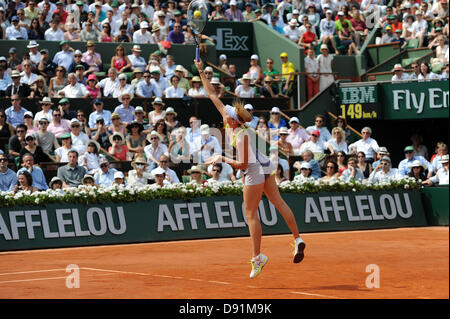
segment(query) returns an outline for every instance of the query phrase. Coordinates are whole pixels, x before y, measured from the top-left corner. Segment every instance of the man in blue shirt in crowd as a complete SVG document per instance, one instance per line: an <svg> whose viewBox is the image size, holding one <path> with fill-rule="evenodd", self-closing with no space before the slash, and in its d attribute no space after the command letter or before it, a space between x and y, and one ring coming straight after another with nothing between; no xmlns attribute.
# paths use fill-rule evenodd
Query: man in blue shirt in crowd
<svg viewBox="0 0 450 319"><path fill-rule="evenodd" d="M408 146L404 148L405 159L400 162L398 168L398 172L401 176L405 176L411 171L411 167L412 163L416 160L418 161L428 169L428 171L432 170L431 164L422 156L418 155L414 155L414 147L412 146Z"/></svg>
<svg viewBox="0 0 450 319"><path fill-rule="evenodd" d="M11 97L12 106L6 109L5 113L7 117L7 122L9 123L15 128L20 124L24 124L24 115L28 110L22 107L21 106L21 100L18 94L13 94Z"/></svg>
<svg viewBox="0 0 450 319"><path fill-rule="evenodd" d="M0 191L12 191L17 183L17 176L15 172L8 168L8 159L6 155L4 154L0 154Z"/></svg>
<svg viewBox="0 0 450 319"><path fill-rule="evenodd" d="M23 166L22 168L18 170L17 175L26 170L27 171L32 175L33 181L32 186L33 186L37 187L39 191L45 190L49 189L48 188L44 174L42 170L39 166L34 166L34 159L32 154L28 153L24 154L22 158L23 162Z"/></svg>

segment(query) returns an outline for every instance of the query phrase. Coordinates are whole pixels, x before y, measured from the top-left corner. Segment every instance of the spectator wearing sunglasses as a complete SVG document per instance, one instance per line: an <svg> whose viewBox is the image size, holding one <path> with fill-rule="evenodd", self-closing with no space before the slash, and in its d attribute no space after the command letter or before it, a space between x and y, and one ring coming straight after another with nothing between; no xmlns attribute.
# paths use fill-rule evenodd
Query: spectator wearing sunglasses
<svg viewBox="0 0 450 319"><path fill-rule="evenodd" d="M386 156L380 161L380 163L375 170L373 170L369 177L369 182L372 183L388 182L399 179L400 176L397 169L391 167L391 161L390 157Z"/></svg>

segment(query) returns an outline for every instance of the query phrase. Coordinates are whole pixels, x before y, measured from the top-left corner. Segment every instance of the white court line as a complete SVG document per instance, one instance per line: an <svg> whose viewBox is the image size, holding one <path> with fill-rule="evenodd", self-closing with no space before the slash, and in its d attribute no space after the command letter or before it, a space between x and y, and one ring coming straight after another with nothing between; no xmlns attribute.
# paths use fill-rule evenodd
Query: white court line
<svg viewBox="0 0 450 319"><path fill-rule="evenodd" d="M47 269L49 270L44 270L26 271L16 272L4 273L0 273L0 276L7 275L25 274L34 273L48 272L59 271L66 271L66 269Z"/></svg>
<svg viewBox="0 0 450 319"><path fill-rule="evenodd" d="M214 283L228 285L231 283L216 281L206 281L210 283Z"/></svg>
<svg viewBox="0 0 450 319"><path fill-rule="evenodd" d="M28 279L16 280L4 281L0 281L0 284L9 283L26 282L37 281L50 280L63 279L67 279L67 276L62 276L64 277L56 277L38 278ZM85 275L82 277L91 277L106 276L115 275L112 273L107 273L109 274L91 275Z"/></svg>
<svg viewBox="0 0 450 319"><path fill-rule="evenodd" d="M124 271L113 270L103 269L94 268L86 267L82 267L79 269L86 270L90 270L104 272L122 273L123 274L131 274L145 276L151 276L151 274L145 273L132 272Z"/></svg>
<svg viewBox="0 0 450 319"><path fill-rule="evenodd" d="M36 253L51 251L52 252L56 252L68 250L93 249L106 248L114 249L116 247L120 247L124 246L128 247L148 245L179 245L180 243L201 242L231 241L236 240L249 239L249 236L241 236L239 237L215 238L184 240L166 241L156 242L136 243L122 244L100 245L88 246L70 247L38 249L28 250L10 251L0 252L0 255L7 254L13 254ZM449 227L445 226L430 226L428 227L407 227L383 229L354 230L326 232L320 232L300 233L302 237L316 236L327 235L325 236L352 233L368 233L372 232L403 231L414 229L437 229L449 232ZM276 235L263 235L263 237L272 237L276 238L283 237L291 237L291 234L280 234Z"/></svg>
<svg viewBox="0 0 450 319"><path fill-rule="evenodd" d="M333 299L346 299L344 298L337 297L335 296L331 296L319 294L310 293L294 291L292 291L289 293L296 294L311 296L315 296L324 298Z"/></svg>

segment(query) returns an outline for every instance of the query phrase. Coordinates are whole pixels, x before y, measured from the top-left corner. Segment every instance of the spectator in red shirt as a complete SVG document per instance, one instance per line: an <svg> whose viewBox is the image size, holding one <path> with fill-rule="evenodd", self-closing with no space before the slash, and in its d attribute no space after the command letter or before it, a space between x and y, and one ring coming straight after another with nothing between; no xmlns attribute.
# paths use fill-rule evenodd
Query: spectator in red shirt
<svg viewBox="0 0 450 319"><path fill-rule="evenodd" d="M399 29L403 31L403 30L402 22L399 21L397 15L393 15L388 17L388 22L390 23L392 30L394 33Z"/></svg>
<svg viewBox="0 0 450 319"><path fill-rule="evenodd" d="M358 49L359 48L360 48L362 42L368 34L369 30L363 19L361 15L361 12L355 7L357 6L353 6L352 9L353 17L350 21L352 26L355 31L355 43Z"/></svg>
<svg viewBox="0 0 450 319"><path fill-rule="evenodd" d="M53 11L52 14L58 13L60 17L60 23L65 24L68 14L69 13L64 10L64 2L59 1L55 4L57 5L57 10Z"/></svg>

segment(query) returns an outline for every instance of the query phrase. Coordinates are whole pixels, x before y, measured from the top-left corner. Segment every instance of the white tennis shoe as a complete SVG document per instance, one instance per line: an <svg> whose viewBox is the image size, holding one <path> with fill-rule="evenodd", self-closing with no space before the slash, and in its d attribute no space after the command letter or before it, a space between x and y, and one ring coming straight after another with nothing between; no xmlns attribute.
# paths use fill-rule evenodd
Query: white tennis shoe
<svg viewBox="0 0 450 319"><path fill-rule="evenodd" d="M250 278L255 278L262 270L262 269L268 261L268 257L262 254L260 254L256 257L252 258L251 262L250 262L252 266L252 270L250 274Z"/></svg>
<svg viewBox="0 0 450 319"><path fill-rule="evenodd" d="M302 261L304 257L304 254L305 244L301 237L297 237L299 238L296 238L294 248L295 246L294 253L294 257L293 261L294 263L298 263Z"/></svg>

